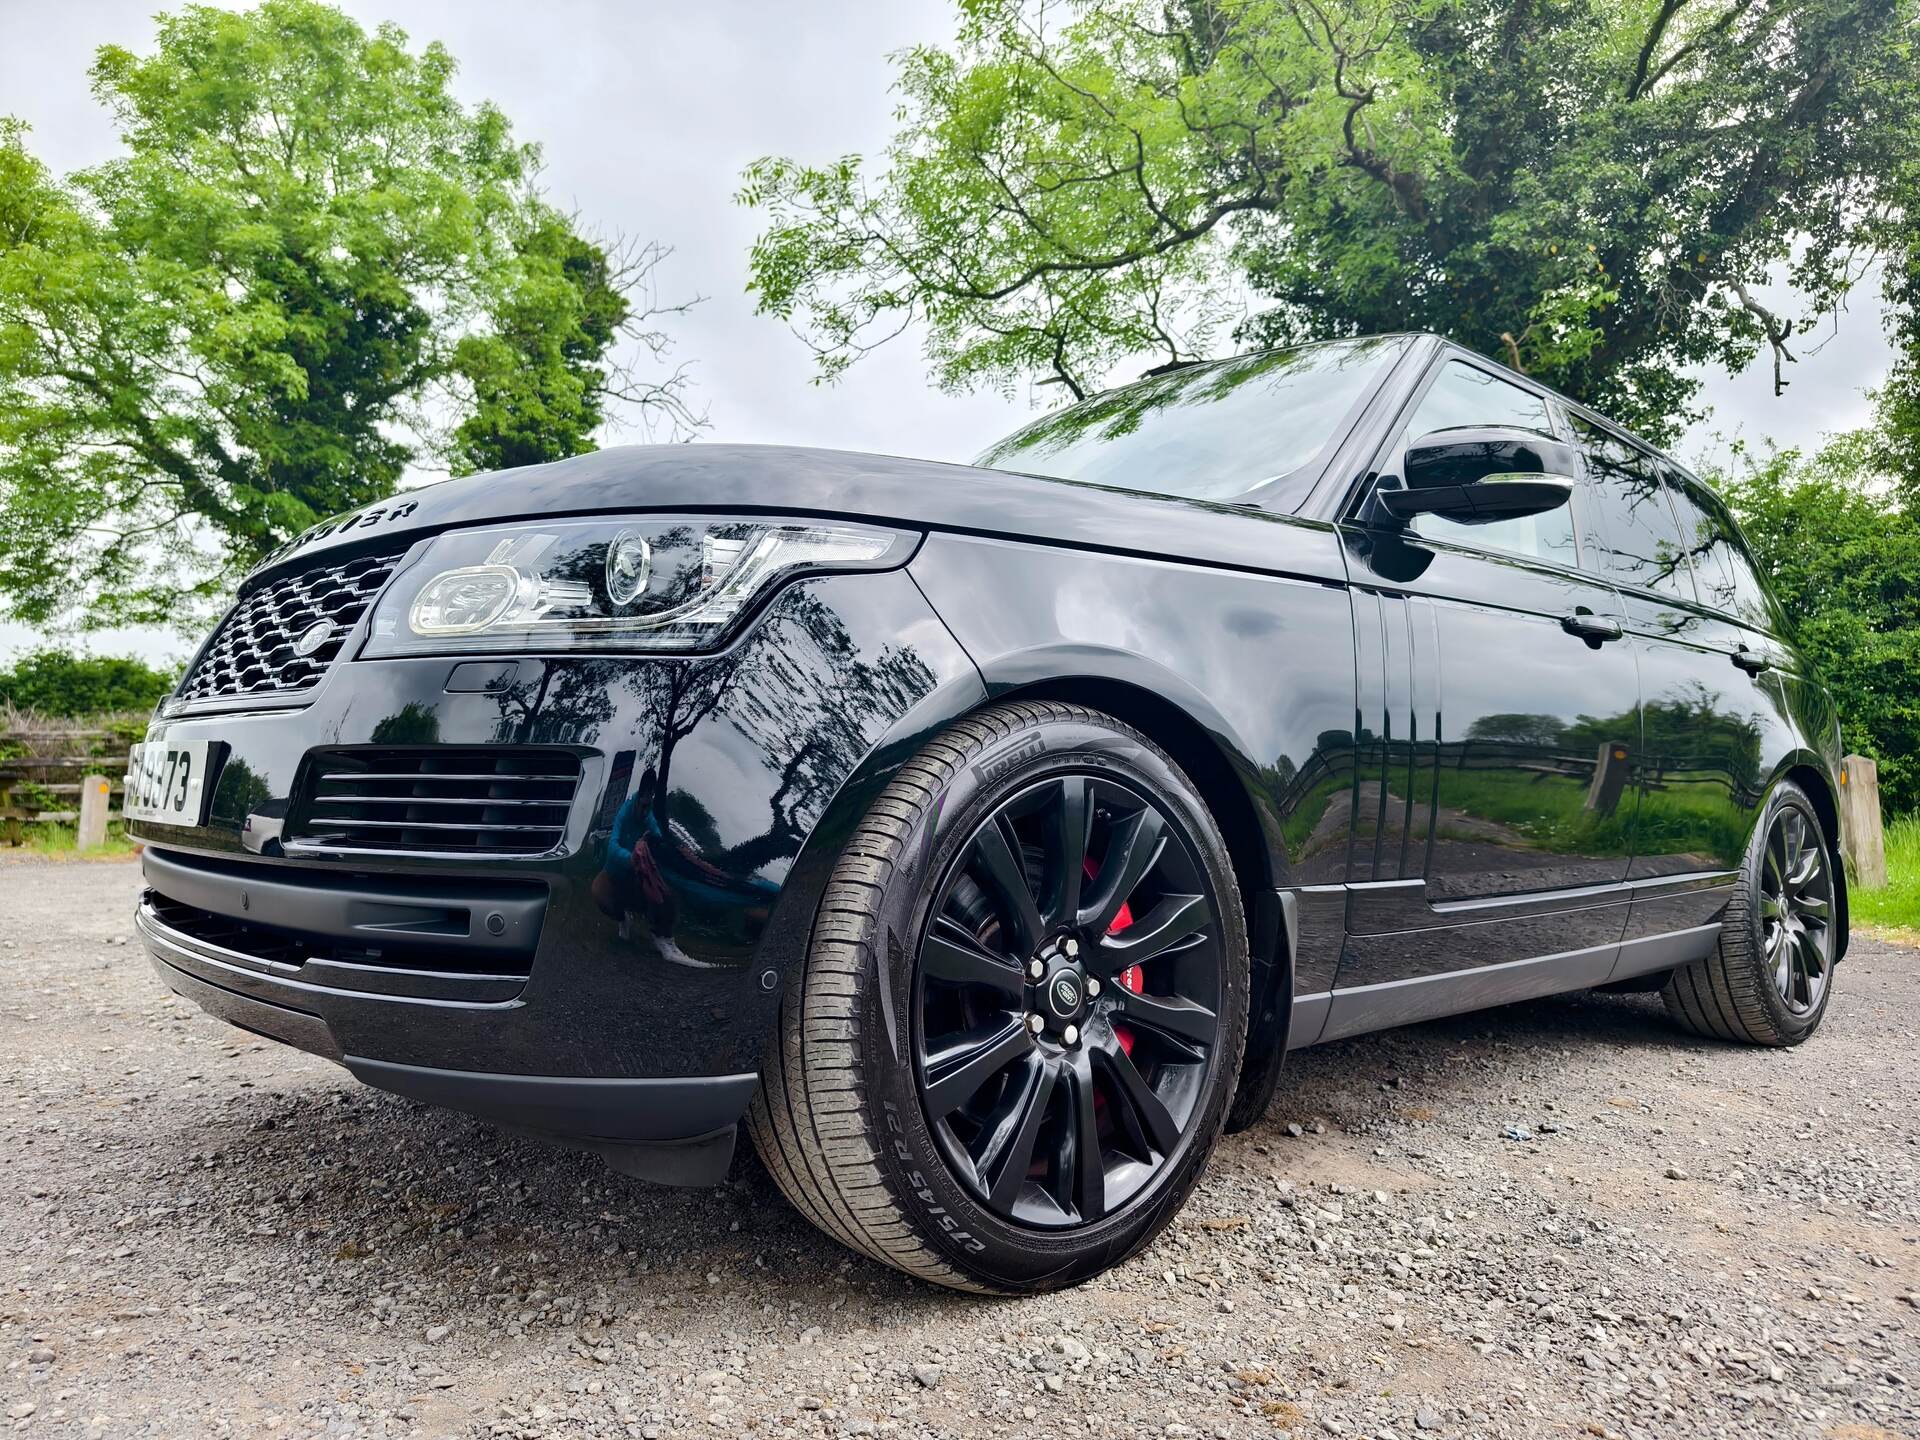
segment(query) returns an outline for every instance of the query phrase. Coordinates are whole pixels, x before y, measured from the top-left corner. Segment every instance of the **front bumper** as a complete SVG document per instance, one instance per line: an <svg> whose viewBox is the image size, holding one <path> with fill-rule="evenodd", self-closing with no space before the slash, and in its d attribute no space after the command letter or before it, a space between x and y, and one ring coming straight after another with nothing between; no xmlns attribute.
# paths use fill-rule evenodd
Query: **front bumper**
<svg viewBox="0 0 1920 1440"><path fill-rule="evenodd" d="M284 982L275 1000L247 992L256 973L243 953L222 950L171 928L156 916L152 900L144 896L136 915L136 928L166 987L227 1023L337 1062L365 1084L422 1101L472 1113L501 1124L592 1144L629 1145L698 1140L738 1122L759 1083L756 1073L658 1078L613 1078L488 1073L403 1064L346 1053L324 1019L294 1002L317 995L317 989Z"/></svg>
<svg viewBox="0 0 1920 1440"><path fill-rule="evenodd" d="M473 660L340 661L302 707L200 713L157 722L148 740L210 740L218 757L204 825L133 824L148 881L135 924L165 984L221 1019L341 1063L367 1084L602 1148L693 1141L730 1131L750 1100L788 971L803 960L814 909L835 855L838 807L863 804L927 726L978 697L979 676L904 572L816 579L789 588L730 651L702 658L502 657L484 665L486 688L473 689ZM296 832L312 789L313 755L384 746L565 749L581 772L559 841L539 855L372 852L302 842Z"/></svg>

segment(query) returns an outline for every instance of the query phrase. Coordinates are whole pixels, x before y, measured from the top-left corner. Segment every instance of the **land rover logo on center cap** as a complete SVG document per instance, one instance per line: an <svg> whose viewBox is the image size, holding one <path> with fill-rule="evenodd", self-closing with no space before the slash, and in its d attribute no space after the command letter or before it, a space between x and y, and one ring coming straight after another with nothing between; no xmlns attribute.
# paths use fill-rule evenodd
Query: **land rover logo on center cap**
<svg viewBox="0 0 1920 1440"><path fill-rule="evenodd" d="M1081 988L1077 979L1071 975L1059 975L1050 986L1050 1002L1056 1013L1064 1016L1072 1013L1078 1008L1081 998Z"/></svg>
<svg viewBox="0 0 1920 1440"><path fill-rule="evenodd" d="M321 648L333 634L335 627L331 621L319 620L309 627L295 640L293 648L296 654L303 658L311 656Z"/></svg>

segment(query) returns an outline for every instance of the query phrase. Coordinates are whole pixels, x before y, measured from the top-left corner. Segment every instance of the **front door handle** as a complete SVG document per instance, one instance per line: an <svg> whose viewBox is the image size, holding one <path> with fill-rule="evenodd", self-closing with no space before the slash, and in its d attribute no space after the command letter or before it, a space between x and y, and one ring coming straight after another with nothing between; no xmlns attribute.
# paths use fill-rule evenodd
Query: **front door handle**
<svg viewBox="0 0 1920 1440"><path fill-rule="evenodd" d="M1771 668L1769 660L1761 653L1742 645L1731 656L1733 664L1750 674L1757 675Z"/></svg>
<svg viewBox="0 0 1920 1440"><path fill-rule="evenodd" d="M1620 639L1624 632L1620 621L1595 614L1583 608L1561 618L1561 626L1568 633L1582 639L1595 646L1610 641Z"/></svg>

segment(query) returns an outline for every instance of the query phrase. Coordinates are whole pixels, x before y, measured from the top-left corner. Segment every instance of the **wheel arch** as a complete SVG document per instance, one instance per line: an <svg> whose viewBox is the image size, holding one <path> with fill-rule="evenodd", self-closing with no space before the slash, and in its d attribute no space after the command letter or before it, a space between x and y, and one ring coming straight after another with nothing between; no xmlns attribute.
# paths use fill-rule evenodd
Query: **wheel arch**
<svg viewBox="0 0 1920 1440"><path fill-rule="evenodd" d="M896 723L832 797L790 872L757 957L779 978L804 961L825 884L848 834L899 766L947 726L993 704L1018 699L1061 701L1101 710L1141 731L1167 752L1194 783L1223 832L1247 916L1254 971L1249 989L1249 1031L1239 1087L1229 1111L1228 1130L1241 1130L1258 1118L1274 1089L1287 1048L1298 936L1289 929L1293 911L1280 889L1288 864L1276 827L1264 823L1247 776L1253 770L1230 727L1205 698L1171 673L1126 653L1097 657L1077 648L1071 656L1026 654L1007 667L992 667L942 686Z"/></svg>
<svg viewBox="0 0 1920 1440"><path fill-rule="evenodd" d="M1110 714L1145 734L1170 755L1195 784L1226 840L1243 900L1251 913L1252 898L1277 883L1275 859L1252 801L1223 744L1203 722L1164 695L1125 681L1097 675L1056 677L995 693L987 704L1011 700L1048 700L1082 705Z"/></svg>

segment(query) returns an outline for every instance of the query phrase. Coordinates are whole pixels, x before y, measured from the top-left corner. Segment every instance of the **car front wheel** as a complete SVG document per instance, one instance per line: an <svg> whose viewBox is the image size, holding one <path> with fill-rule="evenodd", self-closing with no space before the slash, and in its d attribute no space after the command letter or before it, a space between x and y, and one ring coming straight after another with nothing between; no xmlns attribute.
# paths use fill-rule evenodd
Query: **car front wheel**
<svg viewBox="0 0 1920 1440"><path fill-rule="evenodd" d="M1226 845L1194 786L1165 753L1118 719L1074 705L1023 702L999 705L948 728L900 770L847 843L818 912L808 962L784 994L780 1034L748 1121L758 1151L788 1198L830 1236L881 1261L940 1284L993 1293L1027 1293L1077 1283L1139 1251L1180 1207L1212 1151L1237 1077L1246 1024L1247 934Z"/></svg>

